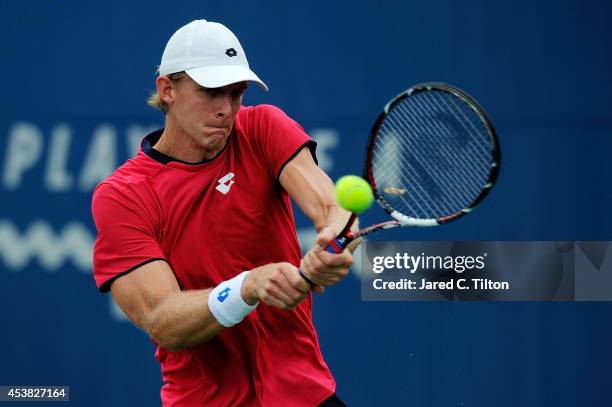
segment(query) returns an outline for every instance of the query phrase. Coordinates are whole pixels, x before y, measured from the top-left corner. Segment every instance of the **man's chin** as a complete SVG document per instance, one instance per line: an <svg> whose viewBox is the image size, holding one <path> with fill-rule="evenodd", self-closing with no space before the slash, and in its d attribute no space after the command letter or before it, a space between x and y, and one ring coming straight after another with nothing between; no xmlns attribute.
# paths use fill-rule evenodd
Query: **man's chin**
<svg viewBox="0 0 612 407"><path fill-rule="evenodd" d="M202 143L205 148L212 150L222 149L226 142L229 135L225 133L219 132L215 132L213 133L207 133L202 136Z"/></svg>

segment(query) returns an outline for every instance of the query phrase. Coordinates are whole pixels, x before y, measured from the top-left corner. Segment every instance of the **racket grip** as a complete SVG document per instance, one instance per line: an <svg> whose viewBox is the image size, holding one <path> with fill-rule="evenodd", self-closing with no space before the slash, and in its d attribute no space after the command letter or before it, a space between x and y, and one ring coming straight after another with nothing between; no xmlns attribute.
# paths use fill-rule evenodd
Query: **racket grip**
<svg viewBox="0 0 612 407"><path fill-rule="evenodd" d="M350 242L350 240L345 236L340 235L331 241L329 245L327 246L326 251L332 253L337 254L342 253L342 252Z"/></svg>
<svg viewBox="0 0 612 407"><path fill-rule="evenodd" d="M352 213L345 227L335 239L331 241L325 250L331 253L338 254L342 252L346 247L354 238L353 234L350 229L357 217L357 213Z"/></svg>

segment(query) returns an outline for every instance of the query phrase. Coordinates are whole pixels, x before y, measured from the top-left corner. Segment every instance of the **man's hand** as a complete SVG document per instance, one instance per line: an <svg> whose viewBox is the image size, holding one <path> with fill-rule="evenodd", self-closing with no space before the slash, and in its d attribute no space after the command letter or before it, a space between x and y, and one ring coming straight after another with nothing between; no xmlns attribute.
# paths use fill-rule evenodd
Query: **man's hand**
<svg viewBox="0 0 612 407"><path fill-rule="evenodd" d="M293 310L303 299L307 297L310 290L310 285L299 274L296 267L288 263L271 263L251 270L244 281L241 291L242 297L247 304L254 305L257 301L261 301L268 305L274 306L286 310Z"/></svg>
<svg viewBox="0 0 612 407"><path fill-rule="evenodd" d="M327 227L317 234L314 247L302 258L300 269L305 275L310 280L317 285L312 289L318 293L322 293L324 288L337 283L347 275L350 267L353 263L352 255L348 249L339 254L328 253L325 249L336 236L331 228Z"/></svg>

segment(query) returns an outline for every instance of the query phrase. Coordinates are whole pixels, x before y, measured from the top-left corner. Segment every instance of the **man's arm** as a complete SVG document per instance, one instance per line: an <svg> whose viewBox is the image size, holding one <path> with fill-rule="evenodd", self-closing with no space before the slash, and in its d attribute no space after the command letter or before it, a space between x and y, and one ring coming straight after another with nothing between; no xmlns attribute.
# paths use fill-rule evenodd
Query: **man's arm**
<svg viewBox="0 0 612 407"><path fill-rule="evenodd" d="M334 184L328 175L315 164L309 149L303 148L284 168L279 177L280 183L308 218L312 221L318 233L325 227L330 227L337 234L343 229L349 217L350 213L339 207L336 202Z"/></svg>
<svg viewBox="0 0 612 407"><path fill-rule="evenodd" d="M146 332L158 345L171 351L177 351L204 342L218 334L224 327L215 319L208 306L208 298L212 289L188 291L181 291L173 272L165 261L155 261L142 266L112 282L111 291L114 299L131 321ZM309 287L299 276L295 267L287 263L274 263L253 269L248 274L241 288L241 295L246 304L253 305L258 301L283 309L294 309L307 295Z"/></svg>
<svg viewBox="0 0 612 407"><path fill-rule="evenodd" d="M284 168L279 177L279 181L283 187L296 202L301 209L313 222L318 233L314 247L303 257L300 267L301 271L312 281L321 287L326 287L336 283L347 275L352 262L351 254L359 244L359 239L351 243L342 254L332 254L324 251L331 240L335 238L344 227L351 214L337 205L333 182L315 163L308 149L302 149ZM322 292L321 288L314 287L318 292ZM357 227L356 221L352 229Z"/></svg>
<svg viewBox="0 0 612 407"><path fill-rule="evenodd" d="M212 289L182 292L173 273L166 261L153 261L117 279L111 286L111 292L115 300L131 321L146 332L160 346L172 351L177 351L189 346L205 341L214 336L224 328L214 317L207 308L208 296Z"/></svg>

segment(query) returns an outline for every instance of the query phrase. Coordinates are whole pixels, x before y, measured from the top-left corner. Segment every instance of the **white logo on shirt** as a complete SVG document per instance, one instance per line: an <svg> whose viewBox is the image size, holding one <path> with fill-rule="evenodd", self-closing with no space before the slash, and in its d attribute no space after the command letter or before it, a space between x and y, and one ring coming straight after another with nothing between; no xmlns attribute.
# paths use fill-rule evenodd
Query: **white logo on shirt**
<svg viewBox="0 0 612 407"><path fill-rule="evenodd" d="M230 191L231 186L233 185L235 181L233 179L235 175L234 173L230 172L228 173L218 180L218 184L219 184L216 188L218 191L225 195L226 194Z"/></svg>

